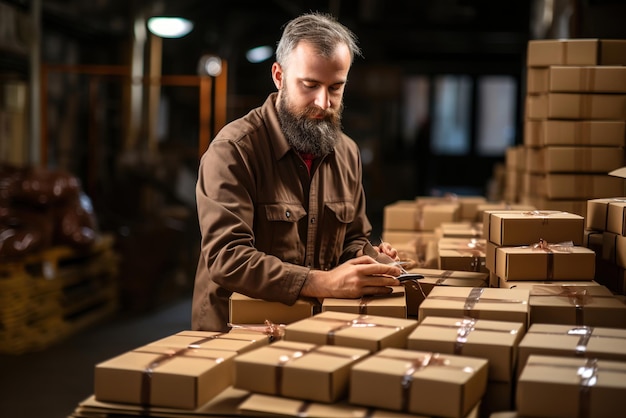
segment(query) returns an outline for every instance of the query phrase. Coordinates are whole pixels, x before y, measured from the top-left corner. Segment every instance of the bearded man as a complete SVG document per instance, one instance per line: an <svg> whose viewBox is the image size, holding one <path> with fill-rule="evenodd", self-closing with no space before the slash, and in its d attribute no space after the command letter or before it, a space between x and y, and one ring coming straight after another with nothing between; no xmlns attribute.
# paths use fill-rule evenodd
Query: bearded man
<svg viewBox="0 0 626 418"><path fill-rule="evenodd" d="M400 267L378 263L364 252L372 255L370 241L371 225L366 215L366 203L362 180L362 166L358 146L341 129L343 96L352 62L360 53L354 34L330 15L309 12L287 23L278 45L271 75L278 91L270 94L263 105L224 127L212 141L200 162L196 193L199 222L202 238L194 289L192 312L192 329L225 332L229 330L229 297L234 292L260 299L292 305L300 298L358 298L365 295L386 294L399 284ZM387 243L381 243L375 250L394 258L398 253Z"/></svg>

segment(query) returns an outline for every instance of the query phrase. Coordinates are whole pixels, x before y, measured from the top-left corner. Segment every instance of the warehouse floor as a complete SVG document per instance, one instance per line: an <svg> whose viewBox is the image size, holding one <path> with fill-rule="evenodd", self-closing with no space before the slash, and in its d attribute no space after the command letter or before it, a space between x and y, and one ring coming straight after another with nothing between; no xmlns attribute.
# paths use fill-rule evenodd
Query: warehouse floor
<svg viewBox="0 0 626 418"><path fill-rule="evenodd" d="M121 313L107 321L70 337L42 351L17 355L0 355L0 418L65 418L74 410L78 403L93 393L93 372L95 364L134 348L183 330L190 329L191 307L191 297L174 301L161 308L148 313L127 315Z"/></svg>

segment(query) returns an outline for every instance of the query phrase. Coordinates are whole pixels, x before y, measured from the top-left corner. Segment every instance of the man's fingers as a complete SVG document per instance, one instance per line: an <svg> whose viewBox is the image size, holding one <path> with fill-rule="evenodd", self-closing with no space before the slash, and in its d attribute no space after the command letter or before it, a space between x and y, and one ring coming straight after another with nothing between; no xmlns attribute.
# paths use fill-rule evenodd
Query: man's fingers
<svg viewBox="0 0 626 418"><path fill-rule="evenodd" d="M354 264L352 265L367 264L377 264L376 260L375 260L371 257L367 255L364 255L359 257L348 260L347 263Z"/></svg>
<svg viewBox="0 0 626 418"><path fill-rule="evenodd" d="M402 272L401 268L395 265L387 264L375 263L364 265L361 269L361 273L367 275L384 275L395 276L393 277L399 276Z"/></svg>
<svg viewBox="0 0 626 418"><path fill-rule="evenodd" d="M364 289L372 287L399 286L401 285L400 281L395 277L391 275L381 274L375 274L373 275L368 275L361 278L360 283L360 288Z"/></svg>

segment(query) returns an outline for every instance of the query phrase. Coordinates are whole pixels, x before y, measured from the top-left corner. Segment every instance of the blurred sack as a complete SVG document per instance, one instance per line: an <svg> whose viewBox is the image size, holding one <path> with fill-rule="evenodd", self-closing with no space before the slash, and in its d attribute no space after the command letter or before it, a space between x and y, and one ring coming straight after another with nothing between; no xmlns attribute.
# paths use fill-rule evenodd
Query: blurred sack
<svg viewBox="0 0 626 418"><path fill-rule="evenodd" d="M0 259L15 258L56 245L65 245L80 249L88 248L98 237L98 225L91 201L83 192L78 178L62 170L35 168L20 168L0 164Z"/></svg>

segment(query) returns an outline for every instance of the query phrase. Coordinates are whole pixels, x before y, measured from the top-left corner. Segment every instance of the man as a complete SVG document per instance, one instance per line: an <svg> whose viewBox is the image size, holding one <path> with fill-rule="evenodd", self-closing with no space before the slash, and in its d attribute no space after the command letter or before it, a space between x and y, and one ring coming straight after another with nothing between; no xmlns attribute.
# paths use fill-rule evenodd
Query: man
<svg viewBox="0 0 626 418"><path fill-rule="evenodd" d="M360 155L356 144L341 131L342 99L352 61L360 52L354 35L330 16L311 12L288 23L279 42L271 72L278 92L272 93L262 106L224 127L212 142L201 160L196 191L199 221L202 235L201 249L193 296L192 328L197 330L228 331L228 300L233 291L252 297L291 305L299 298L320 298L329 297L356 298L366 295L389 293L399 282L395 277L401 274L400 267L377 262L367 254L374 254L368 239L372 229L366 214ZM398 254L387 242L375 248L394 259Z"/></svg>

